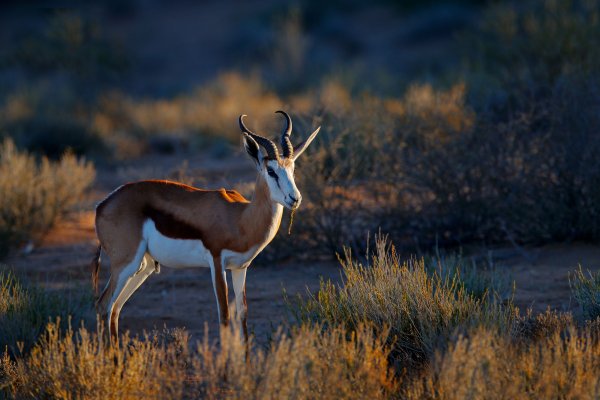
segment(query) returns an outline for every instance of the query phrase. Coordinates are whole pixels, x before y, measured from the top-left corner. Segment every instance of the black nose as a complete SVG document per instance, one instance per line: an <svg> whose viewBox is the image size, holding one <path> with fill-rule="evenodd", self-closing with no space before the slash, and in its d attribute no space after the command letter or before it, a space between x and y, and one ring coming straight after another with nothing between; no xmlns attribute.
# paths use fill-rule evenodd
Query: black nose
<svg viewBox="0 0 600 400"><path fill-rule="evenodd" d="M293 196L291 195L289 195L290 199L290 201L291 199L293 203L298 203L299 200Z"/></svg>

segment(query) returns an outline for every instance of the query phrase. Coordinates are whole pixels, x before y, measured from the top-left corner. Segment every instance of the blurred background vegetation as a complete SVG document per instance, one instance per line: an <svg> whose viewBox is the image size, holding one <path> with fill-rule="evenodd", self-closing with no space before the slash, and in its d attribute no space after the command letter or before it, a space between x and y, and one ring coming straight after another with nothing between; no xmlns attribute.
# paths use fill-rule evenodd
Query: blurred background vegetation
<svg viewBox="0 0 600 400"><path fill-rule="evenodd" d="M319 123L323 132L298 169L298 181L307 199L294 227L295 241L276 241L277 255L308 245L318 253L331 254L347 244L360 249L368 232L384 229L399 247L426 251L436 245L449 246L538 243L551 241L596 240L600 235L600 166L598 133L600 126L600 2L596 0L483 1L469 0L426 1L288 1L215 2L103 1L90 5L66 2L60 9L34 1L4 5L0 20L0 135L36 157L61 158L65 152L90 160L99 168L112 173L129 160L168 153L180 155L182 160L199 153L224 159L241 147L235 118L242 113L249 114L255 130L274 137L281 127L272 112L282 107L294 115L296 141Z"/></svg>
<svg viewBox="0 0 600 400"><path fill-rule="evenodd" d="M121 345L106 347L99 334L77 327L81 321L91 322L89 293L44 291L20 275L0 266L0 344L5 350L0 360L0 397L25 398L55 397L136 398L143 396L227 398L309 398L315 393L327 398L416 398L598 398L600 363L600 274L580 267L569 275L570 295L580 308L580 316L549 309L544 313L520 312L511 299L510 276L444 249L509 245L513 246L600 239L600 21L600 0L487 1L483 0L208 1L104 0L91 5L69 0L57 7L31 0L0 5L0 257L17 248L26 250L74 207L90 211L95 201L126 180L169 177L191 184L220 188L224 170L240 178L235 187L247 196L253 191L254 172L250 162L244 163L236 117L244 112L256 131L275 138L282 126L274 111L283 108L294 116L294 142L321 124L321 134L298 164L297 181L305 199L292 228L292 240L282 232L265 253L270 258L331 256L342 249L340 282L323 281L318 291L288 302L297 322L276 332L266 349L252 344L249 363L239 334L223 331L220 348L205 341L191 350L185 330L151 332L141 339L124 335ZM365 252L367 234L379 231L374 250ZM405 260L397 254L404 250L432 256ZM216 173L197 174L199 166Z"/></svg>

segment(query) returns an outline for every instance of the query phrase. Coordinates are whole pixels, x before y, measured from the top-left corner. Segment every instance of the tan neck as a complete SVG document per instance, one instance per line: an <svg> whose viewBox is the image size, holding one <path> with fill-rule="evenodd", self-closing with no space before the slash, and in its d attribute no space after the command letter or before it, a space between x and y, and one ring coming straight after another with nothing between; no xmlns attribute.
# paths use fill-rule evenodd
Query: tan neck
<svg viewBox="0 0 600 400"><path fill-rule="evenodd" d="M283 214L283 206L271 200L269 186L261 175L259 175L256 182L254 195L251 202L242 215L242 223L247 230L253 232L253 236L261 241L264 240L270 241L278 230Z"/></svg>

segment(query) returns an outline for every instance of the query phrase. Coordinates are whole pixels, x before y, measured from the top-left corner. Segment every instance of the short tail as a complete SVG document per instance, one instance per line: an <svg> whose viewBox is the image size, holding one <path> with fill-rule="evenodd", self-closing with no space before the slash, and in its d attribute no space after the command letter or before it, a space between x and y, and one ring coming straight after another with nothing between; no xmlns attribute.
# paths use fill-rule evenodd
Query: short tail
<svg viewBox="0 0 600 400"><path fill-rule="evenodd" d="M98 296L98 282L99 272L101 260L101 249L102 249L101 245L99 245L95 254L90 264L91 272L92 283L95 295Z"/></svg>

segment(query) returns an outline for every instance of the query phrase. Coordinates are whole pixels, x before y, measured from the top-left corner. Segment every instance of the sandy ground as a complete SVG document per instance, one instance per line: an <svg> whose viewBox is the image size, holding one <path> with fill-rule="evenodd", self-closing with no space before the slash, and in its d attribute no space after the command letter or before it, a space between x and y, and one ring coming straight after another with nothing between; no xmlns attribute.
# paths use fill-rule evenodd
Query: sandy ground
<svg viewBox="0 0 600 400"><path fill-rule="evenodd" d="M569 277L580 265L584 271L597 271L600 267L600 247L591 244L575 243L573 244L556 244L520 251L512 249L501 251L496 262L499 270L504 271L514 280L516 287L514 298L515 303L522 309L531 308L536 312L544 312L548 307L561 311L573 311L577 315L579 311L578 306L571 297L569 283ZM506 258L501 257L501 253L508 254Z"/></svg>
<svg viewBox="0 0 600 400"><path fill-rule="evenodd" d="M216 305L208 269L173 270L163 266L161 274L153 274L124 307L120 320L120 328L135 333L162 327L186 327L197 340L202 337L206 323L213 335L218 331ZM5 262L33 280L51 289L78 289L91 287L89 263L96 249L93 204L122 182L122 175L115 171L100 171L96 186L86 210L71 214L48 233L40 244L27 254L21 252L11 257ZM583 244L563 244L530 249L502 248L491 252L497 269L516 282L514 300L521 309L531 308L538 313L548 308L577 311L577 307L570 297L568 274L580 265L595 271L600 265L600 247ZM317 290L321 279L341 280L341 269L336 261L278 263L267 266L259 257L249 271L247 279L247 295L249 307L249 329L255 333L258 343L265 343L276 327L290 318L285 304L283 290L291 297ZM212 160L208 157L189 158L190 169L195 175L211 177L209 187L227 186L232 183L252 180L254 174L250 166L239 153L234 153L226 160ZM164 170L177 169L182 157L166 156L160 159L135 160L128 168L144 172L150 166L162 165ZM108 266L104 264L101 273L101 286L108 278ZM281 232L275 240L292 240Z"/></svg>

